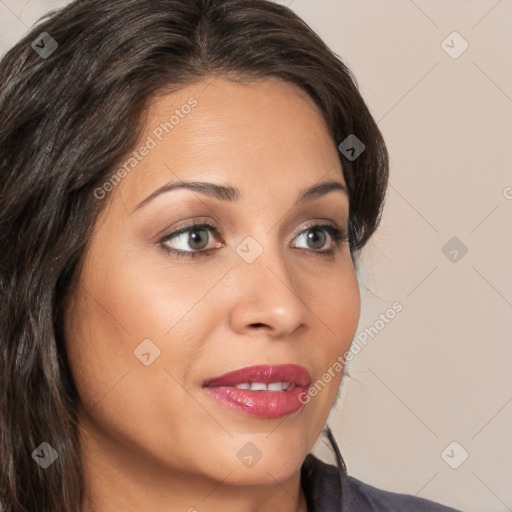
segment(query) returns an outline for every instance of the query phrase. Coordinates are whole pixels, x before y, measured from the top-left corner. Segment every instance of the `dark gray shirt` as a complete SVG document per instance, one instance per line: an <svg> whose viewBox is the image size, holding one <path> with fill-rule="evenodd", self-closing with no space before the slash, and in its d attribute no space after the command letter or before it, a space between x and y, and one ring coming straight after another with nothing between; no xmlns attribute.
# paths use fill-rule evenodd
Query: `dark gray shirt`
<svg viewBox="0 0 512 512"><path fill-rule="evenodd" d="M312 455L308 454L301 469L301 481L305 494L308 508L308 512L441 512L462 512L447 506L419 497L387 491L376 488L357 479L339 472L335 466L327 464Z"/></svg>

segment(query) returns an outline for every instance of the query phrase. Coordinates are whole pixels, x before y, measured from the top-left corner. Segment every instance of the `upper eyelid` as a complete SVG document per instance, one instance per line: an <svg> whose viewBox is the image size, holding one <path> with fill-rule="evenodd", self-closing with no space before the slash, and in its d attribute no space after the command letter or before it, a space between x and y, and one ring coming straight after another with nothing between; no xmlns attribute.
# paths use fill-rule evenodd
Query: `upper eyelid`
<svg viewBox="0 0 512 512"><path fill-rule="evenodd" d="M334 226L343 231L349 229L344 227L350 216L350 208L346 208L344 204L328 202L323 195L322 197L311 200L311 204L301 209L305 218L315 218L320 213L319 217L328 222L332 222ZM214 223L219 226L218 231L225 230L233 234L234 232L231 222L227 222L220 220L224 215L228 216L232 215L229 209L224 209L224 205L215 204L212 208L207 205L208 212L197 212L193 216L194 203L185 203L190 209L191 216L188 219L193 224L186 226L177 228L177 230L185 229L191 226L199 225L203 223L202 218L208 219L206 223ZM150 237L154 240L160 239L176 232L169 233L169 228L165 227ZM220 206L223 208L218 211L216 209ZM324 207L328 207L325 211L321 212ZM291 220L286 222L287 224L295 221ZM267 232L275 228L275 224ZM187 222L187 218L182 221ZM294 217L298 217L297 213Z"/></svg>
<svg viewBox="0 0 512 512"><path fill-rule="evenodd" d="M219 231L217 227L207 222L199 221L201 222L196 222L186 225L175 230L168 234L163 236L159 241L165 241L171 239L189 231L195 229L203 228L216 233L219 234Z"/></svg>

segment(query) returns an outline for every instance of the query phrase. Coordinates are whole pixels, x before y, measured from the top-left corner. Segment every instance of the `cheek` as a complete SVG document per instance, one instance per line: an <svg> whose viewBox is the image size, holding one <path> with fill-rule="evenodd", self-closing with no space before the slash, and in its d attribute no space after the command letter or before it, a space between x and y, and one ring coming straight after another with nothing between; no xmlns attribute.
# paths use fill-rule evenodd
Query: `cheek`
<svg viewBox="0 0 512 512"><path fill-rule="evenodd" d="M343 268L338 279L338 284L332 293L332 306L329 310L331 314L340 318L339 322L347 322L341 331L355 331L359 319L360 311L360 295L359 284L351 262Z"/></svg>
<svg viewBox="0 0 512 512"><path fill-rule="evenodd" d="M187 372L199 355L199 341L195 345L189 340L206 340L205 332L194 335L198 319L193 304L213 285L203 281L192 286L195 290L165 281L164 273L146 270L142 276L141 266L120 261L115 265L108 264L99 268L84 266L76 302L67 310L65 335L71 371L85 412L88 432L105 432L121 444L155 454L166 453L182 459L188 455L180 452L194 429L185 421L175 421L170 424L169 418L182 418L181 412L187 410L185 417L201 418L203 424L208 420L203 409L195 402L190 400L182 385L186 380ZM199 311L204 316L205 308Z"/></svg>
<svg viewBox="0 0 512 512"><path fill-rule="evenodd" d="M341 265L311 282L308 294L312 301L308 304L320 323L325 329L326 334L323 338L325 344L323 352L331 357L341 355L348 349L354 337L356 332L361 310L359 284L351 261L347 258Z"/></svg>
<svg viewBox="0 0 512 512"><path fill-rule="evenodd" d="M322 427L334 402L341 380L346 356L356 333L360 315L360 293L358 281L351 262L347 261L335 274L331 273L329 277L324 276L314 282L308 296L315 298L310 307L312 311L318 318L319 331L323 334L317 337L314 348L308 347L309 356L316 362L315 367L317 373L308 392L309 401L313 415L316 419L318 429Z"/></svg>
<svg viewBox="0 0 512 512"><path fill-rule="evenodd" d="M345 363L347 354L350 347L355 336L360 317L361 307L361 301L359 285L353 268L342 277L342 283L339 287L339 292L334 294L333 301L329 310L331 316L326 319L333 328L337 342L329 350L330 355L328 365L326 371L334 372L336 376L333 380L336 388L333 392L333 401L336 392L341 380L342 371L342 367Z"/></svg>
<svg viewBox="0 0 512 512"><path fill-rule="evenodd" d="M95 404L127 371L131 372L127 380L143 382L145 387L154 386L156 390L167 380L167 387L177 385L166 369L180 382L186 382L187 371L200 356L202 345L208 338L208 328L216 324L216 319L209 319L215 313L208 292L219 279L218 273L204 273L199 280L196 272L173 267L162 257L157 264L142 252L125 252L122 258L115 250L95 258L91 257L83 268L76 304L68 310L66 339L71 341L68 345L68 353L73 374L82 399Z"/></svg>

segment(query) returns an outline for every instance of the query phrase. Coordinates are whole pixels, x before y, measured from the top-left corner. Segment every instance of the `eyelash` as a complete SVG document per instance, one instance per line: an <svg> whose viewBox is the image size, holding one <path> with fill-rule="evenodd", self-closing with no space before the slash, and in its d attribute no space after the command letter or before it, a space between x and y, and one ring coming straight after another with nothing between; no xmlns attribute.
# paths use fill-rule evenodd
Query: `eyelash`
<svg viewBox="0 0 512 512"><path fill-rule="evenodd" d="M165 252L179 257L190 257L207 256L218 249L183 251L169 248L164 244L169 240L175 238L184 233L201 230L203 228L212 233L217 237L220 235L216 227L206 222L194 223L184 227L162 238L158 243ZM316 229L327 231L333 240L334 247L328 250L321 251L308 249L313 252L326 257L332 257L339 248L341 243L349 241L349 237L347 232L329 224L324 224L317 223L308 226L296 235L298 236L308 231L312 231Z"/></svg>

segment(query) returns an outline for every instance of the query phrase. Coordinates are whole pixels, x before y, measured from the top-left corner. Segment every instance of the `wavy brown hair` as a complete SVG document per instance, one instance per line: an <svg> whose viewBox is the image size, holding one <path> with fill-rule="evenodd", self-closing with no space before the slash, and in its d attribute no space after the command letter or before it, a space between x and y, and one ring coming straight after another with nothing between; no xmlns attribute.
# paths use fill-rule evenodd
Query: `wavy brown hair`
<svg viewBox="0 0 512 512"><path fill-rule="evenodd" d="M137 142L148 101L157 94L171 92L209 76L222 76L234 80L252 80L276 77L299 86L317 103L337 145L352 133L365 144L365 150L354 162L339 153L350 198L349 226L350 248L354 261L379 224L388 177L388 155L380 132L359 92L355 79L347 67L297 15L287 8L266 0L78 0L48 15L0 60L0 291L0 511L5 512L80 512L84 496L84 485L75 408L78 398L64 349L62 312L79 276L82 258L98 214L106 203L95 198L93 192ZM30 455L44 441L57 451L57 460L45 470ZM31 45L45 31L59 44L50 56L41 57ZM347 472L332 434L328 431L341 472Z"/></svg>

